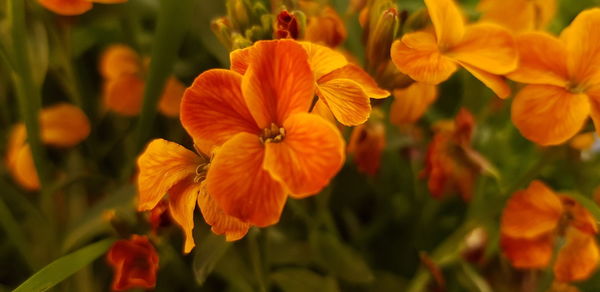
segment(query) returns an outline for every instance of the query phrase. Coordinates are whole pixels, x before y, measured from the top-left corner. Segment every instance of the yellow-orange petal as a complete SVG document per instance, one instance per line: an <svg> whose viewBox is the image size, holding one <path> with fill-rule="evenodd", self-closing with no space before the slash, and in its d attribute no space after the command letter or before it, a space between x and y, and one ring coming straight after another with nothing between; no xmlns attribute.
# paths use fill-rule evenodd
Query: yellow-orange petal
<svg viewBox="0 0 600 292"><path fill-rule="evenodd" d="M17 155L20 150L26 143L27 138L25 125L22 123L20 123L14 126L13 126L9 133L9 135L6 155L5 160L8 169L10 169L14 163L17 157Z"/></svg>
<svg viewBox="0 0 600 292"><path fill-rule="evenodd" d="M196 176L196 168L203 162L201 158L193 152L176 143L167 141L162 139L155 139L149 143L145 150L137 159L137 164L139 171L137 180L138 192L138 211L145 211L154 208L171 187L183 180L192 177Z"/></svg>
<svg viewBox="0 0 600 292"><path fill-rule="evenodd" d="M506 74L516 69L518 62L518 54L514 38L508 30L500 26L489 23L483 23L468 26L463 39L457 44L451 48L447 55L454 58L462 63L465 63L489 73L496 74Z"/></svg>
<svg viewBox="0 0 600 292"><path fill-rule="evenodd" d="M376 82L370 75L357 65L353 64L348 64L343 67L337 69L323 76L319 79L317 81L318 84L326 82L335 79L348 79L352 80L356 82L360 85L367 96L372 98L379 99L388 97L390 94L387 90L381 89Z"/></svg>
<svg viewBox="0 0 600 292"><path fill-rule="evenodd" d="M598 264L599 256L599 251L597 243L594 236L581 232L574 228L568 228L566 236L567 242L559 251L554 267L554 273L557 280L564 282L569 282L587 279L596 268Z"/></svg>
<svg viewBox="0 0 600 292"><path fill-rule="evenodd" d="M106 79L114 79L124 74L139 74L142 70L142 64L139 55L132 49L126 45L116 44L117 45L112 45L105 49L100 59L99 66L100 75Z"/></svg>
<svg viewBox="0 0 600 292"><path fill-rule="evenodd" d="M572 137L580 130L590 113L590 104L588 98L583 94L574 94L567 91L563 88L549 85L528 85L521 90L516 96L512 105L512 120L523 136L530 140L542 145L555 145L563 143Z"/></svg>
<svg viewBox="0 0 600 292"><path fill-rule="evenodd" d="M263 167L270 173L273 178L285 185L292 196L297 197L304 197L315 194L325 187L340 169L345 159L344 146L344 141L336 127L319 116L307 113L299 113L291 116L284 122L285 136L280 143L266 143L266 149Z"/></svg>
<svg viewBox="0 0 600 292"><path fill-rule="evenodd" d="M249 60L249 53L251 49L251 47L246 47L248 48L238 49L231 52L230 53L230 70L232 70L240 74L244 75L247 69Z"/></svg>
<svg viewBox="0 0 600 292"><path fill-rule="evenodd" d="M311 113L321 116L321 117L335 125L337 125L337 121L336 121L335 117L325 102L320 100L317 100L315 104Z"/></svg>
<svg viewBox="0 0 600 292"><path fill-rule="evenodd" d="M175 77L171 76L167 81L162 95L159 102L158 108L161 113L167 116L172 117L177 117L179 114L181 101L185 90L185 86L178 80Z"/></svg>
<svg viewBox="0 0 600 292"><path fill-rule="evenodd" d="M125 74L127 75L122 75L117 78L107 80L105 84L103 101L106 108L124 116L134 116L140 113L142 103L143 93L145 82L138 75L132 74Z"/></svg>
<svg viewBox="0 0 600 292"><path fill-rule="evenodd" d="M198 195L198 202L197 202L206 223L211 226L212 232L219 235L224 234L227 241L234 241L240 239L246 235L251 225L236 218L225 214L221 208L216 203L206 190L206 186L204 183Z"/></svg>
<svg viewBox="0 0 600 292"><path fill-rule="evenodd" d="M598 229L595 218L593 216L587 209L573 199L567 196L562 195L561 199L570 219L570 225L575 228L582 232L592 235L598 234Z"/></svg>
<svg viewBox="0 0 600 292"><path fill-rule="evenodd" d="M591 110L590 115L594 123L596 133L600 133L600 84L598 84L598 85L590 87L586 92L589 98Z"/></svg>
<svg viewBox="0 0 600 292"><path fill-rule="evenodd" d="M308 60L311 68L314 74L315 80L319 80L323 76L335 70L343 67L348 64L346 57L342 54L328 47L308 42L300 42L306 51L308 56Z"/></svg>
<svg viewBox="0 0 600 292"><path fill-rule="evenodd" d="M505 77L487 72L483 70L469 65L461 62L462 67L469 71L472 75L478 79L494 92L497 96L504 99L510 96L511 90L506 81Z"/></svg>
<svg viewBox="0 0 600 292"><path fill-rule="evenodd" d="M314 78L308 62L308 55L304 48L296 41L287 39L269 41L260 41L255 44L250 52L250 61L248 69L242 79L242 89L247 106L259 127L264 129L274 123L281 126L289 115L300 112L307 112L313 100L315 89Z"/></svg>
<svg viewBox="0 0 600 292"><path fill-rule="evenodd" d="M358 83L349 79L334 79L317 85L317 94L321 100L327 105L337 120L342 124L349 126L359 125L365 122L369 117L371 110L370 100Z"/></svg>
<svg viewBox="0 0 600 292"><path fill-rule="evenodd" d="M463 17L459 8L453 0L425 0L429 15L433 24L435 31L437 40L437 44L441 47L449 48L457 44L463 37L465 33L465 26Z"/></svg>
<svg viewBox="0 0 600 292"><path fill-rule="evenodd" d="M517 46L519 53L519 65L516 70L508 74L507 77L518 82L532 84L544 84L560 86L564 86L568 84L567 59L567 53L565 45L556 38L548 34L540 32L530 32L521 34L516 37Z"/></svg>
<svg viewBox="0 0 600 292"><path fill-rule="evenodd" d="M37 0L41 5L55 13L62 15L78 15L82 14L86 12L92 8L92 3L86 0Z"/></svg>
<svg viewBox="0 0 600 292"><path fill-rule="evenodd" d="M31 191L35 191L40 189L40 184L30 147L27 143L16 152L16 156L13 162L14 163L12 169L9 169L12 174L14 179L24 188Z"/></svg>
<svg viewBox="0 0 600 292"><path fill-rule="evenodd" d="M591 148L595 142L595 133L593 132L586 132L579 134L572 138L569 143L569 146L576 150L583 151L587 150Z"/></svg>
<svg viewBox="0 0 600 292"><path fill-rule="evenodd" d="M490 21L501 25L513 31L529 30L534 29L534 19L535 7L534 1L512 0L481 0L476 8L483 13L479 21Z"/></svg>
<svg viewBox="0 0 600 292"><path fill-rule="evenodd" d="M169 200L169 209L171 216L176 223L181 227L184 232L185 238L183 249L184 253L189 253L195 246L195 244L192 232L194 227L194 211L199 192L201 187L200 183L194 183L193 177L189 177L180 181L174 185L168 190Z"/></svg>
<svg viewBox="0 0 600 292"><path fill-rule="evenodd" d="M46 144L58 147L72 147L84 140L90 134L90 123L87 117L82 110L75 106L65 103L60 103L43 109L40 113L41 140Z"/></svg>
<svg viewBox="0 0 600 292"><path fill-rule="evenodd" d="M600 27L600 8L593 8L581 12L563 32L560 38L565 41L566 46L569 53L567 59L568 71L572 81L578 85L589 85L600 84L600 47L600 36L597 32L598 27Z"/></svg>
<svg viewBox="0 0 600 292"><path fill-rule="evenodd" d="M328 6L323 9L319 15L309 17L305 33L305 39L311 42L324 44L333 48L341 44L346 38L347 32L343 21L335 10L329 6Z"/></svg>
<svg viewBox="0 0 600 292"><path fill-rule="evenodd" d="M181 124L194 139L206 140L216 145L220 145L239 132L259 133L260 129L257 126L245 103L241 90L242 75L232 71L220 69L211 69L199 75L192 84L185 92L181 104Z"/></svg>
<svg viewBox="0 0 600 292"><path fill-rule="evenodd" d="M391 48L391 59L400 72L408 75L416 81L432 84L438 84L448 79L457 70L457 65L449 58L441 54L436 43L435 36L427 32L417 32L404 35L401 40L394 41Z"/></svg>
<svg viewBox="0 0 600 292"><path fill-rule="evenodd" d="M401 89L397 89L393 91L394 99L390 111L390 121L396 125L401 125L415 122L423 115L428 108L436 99L438 95L438 91L437 86L419 82L415 82L408 87Z"/></svg>
<svg viewBox="0 0 600 292"><path fill-rule="evenodd" d="M500 244L504 254L515 268L544 268L548 266L552 257L554 240L554 238L549 234L530 239L517 238L513 238L503 235L502 234Z"/></svg>
<svg viewBox="0 0 600 292"><path fill-rule="evenodd" d="M212 160L210 169L208 171L206 182L207 191L217 204L227 215L235 217L242 221L261 227L271 225L278 222L287 197L281 184L275 180L271 176L263 167L265 148L260 142L257 135L242 132L234 136L223 144Z"/></svg>
<svg viewBox="0 0 600 292"><path fill-rule="evenodd" d="M508 201L503 212L501 222L501 230L502 234L515 238L533 238L552 231L557 225L562 215L563 207L560 199L553 191L540 181L534 180L526 189L515 192Z"/></svg>

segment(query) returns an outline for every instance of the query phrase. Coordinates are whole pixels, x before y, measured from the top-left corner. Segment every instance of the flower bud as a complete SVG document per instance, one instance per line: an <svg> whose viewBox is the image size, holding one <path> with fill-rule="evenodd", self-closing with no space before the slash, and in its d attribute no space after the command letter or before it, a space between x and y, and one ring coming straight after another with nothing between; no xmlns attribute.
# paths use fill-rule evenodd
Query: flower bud
<svg viewBox="0 0 600 292"><path fill-rule="evenodd" d="M229 50L231 50L232 46L232 28L230 23L227 17L219 17L221 18L214 19L211 23L211 29L221 44Z"/></svg>
<svg viewBox="0 0 600 292"><path fill-rule="evenodd" d="M390 58L390 51L391 45L395 38L400 26L400 16L398 11L395 7L391 7L379 13L379 17L376 22L370 22L370 31L366 47L366 60L369 71L373 70L382 64L385 64Z"/></svg>
<svg viewBox="0 0 600 292"><path fill-rule="evenodd" d="M248 0L229 0L226 4L227 14L231 22L233 28L238 31L244 31L250 24L250 4Z"/></svg>

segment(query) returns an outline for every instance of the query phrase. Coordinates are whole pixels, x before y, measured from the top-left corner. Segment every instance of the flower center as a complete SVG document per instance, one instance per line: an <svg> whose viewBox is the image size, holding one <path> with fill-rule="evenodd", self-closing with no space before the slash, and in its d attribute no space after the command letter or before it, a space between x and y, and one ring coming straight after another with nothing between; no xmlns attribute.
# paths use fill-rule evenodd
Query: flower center
<svg viewBox="0 0 600 292"><path fill-rule="evenodd" d="M264 128L262 133L259 137L260 142L264 144L267 143L278 143L282 141L285 137L285 129L282 127L280 127L273 123L271 123L271 124L268 128Z"/></svg>
<svg viewBox="0 0 600 292"><path fill-rule="evenodd" d="M583 85L573 82L569 82L566 87L568 91L574 94L580 94L585 92L585 88Z"/></svg>
<svg viewBox="0 0 600 292"><path fill-rule="evenodd" d="M200 163L196 168L195 172L196 174L194 178L194 183L198 183L205 180L206 178L207 172L209 168L210 164L211 163Z"/></svg>

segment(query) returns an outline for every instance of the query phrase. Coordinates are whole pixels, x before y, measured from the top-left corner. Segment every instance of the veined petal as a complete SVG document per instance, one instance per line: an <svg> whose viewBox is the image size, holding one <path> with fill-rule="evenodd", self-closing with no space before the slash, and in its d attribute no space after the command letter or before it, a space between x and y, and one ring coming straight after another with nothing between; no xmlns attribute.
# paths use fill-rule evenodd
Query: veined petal
<svg viewBox="0 0 600 292"><path fill-rule="evenodd" d="M552 257L554 240L554 238L549 234L530 239L518 238L512 238L501 234L501 240L500 244L504 254L515 268L544 268L548 266Z"/></svg>
<svg viewBox="0 0 600 292"><path fill-rule="evenodd" d="M504 99L510 96L511 90L506 81L504 77L487 72L483 70L469 65L461 62L461 65L474 76L478 79L494 92L497 96Z"/></svg>
<svg viewBox="0 0 600 292"><path fill-rule="evenodd" d="M204 183L203 186L200 190L198 197L198 205L207 224L211 226L214 233L219 235L224 234L227 241L234 241L240 239L246 235L251 225L236 218L225 214L221 208L216 203L206 190L206 186Z"/></svg>
<svg viewBox="0 0 600 292"><path fill-rule="evenodd" d="M569 228L566 235L567 241L565 245L560 250L554 266L554 273L557 280L563 282L569 282L587 279L596 268L599 260L599 252L597 243L594 236L581 232L574 228Z"/></svg>
<svg viewBox="0 0 600 292"><path fill-rule="evenodd" d="M555 145L560 144L571 138L580 130L590 113L590 103L587 97L583 94L574 94L567 91L563 88L549 85L528 85L521 90L514 99L512 106L512 120L523 136L530 140L542 145Z"/></svg>
<svg viewBox="0 0 600 292"><path fill-rule="evenodd" d="M138 211L152 210L160 200L174 185L187 178L196 176L196 168L203 162L201 158L193 152L176 143L167 141L162 139L155 139L149 143L145 150L139 157L137 161L139 172L137 180L138 190L139 195L138 202Z"/></svg>
<svg viewBox="0 0 600 292"><path fill-rule="evenodd" d="M308 61L313 72L316 80L318 80L323 76L347 65L348 62L344 55L328 47L308 42L300 42L306 51L308 56Z"/></svg>
<svg viewBox="0 0 600 292"><path fill-rule="evenodd" d="M351 126L364 123L368 118L371 111L370 99L365 93L360 85L352 80L348 79L335 79L319 84L317 87L317 94L321 100L327 105L337 120L344 125Z"/></svg>
<svg viewBox="0 0 600 292"><path fill-rule="evenodd" d="M161 113L167 116L172 117L178 117L179 114L181 101L185 90L185 86L177 79L171 75L167 81L162 95L159 102L158 108Z"/></svg>
<svg viewBox="0 0 600 292"><path fill-rule="evenodd" d="M320 100L317 100L313 109L311 112L312 113L320 116L334 125L338 125L335 117L332 112L324 101Z"/></svg>
<svg viewBox="0 0 600 292"><path fill-rule="evenodd" d="M435 30L437 40L437 44L441 47L449 48L457 44L463 37L465 33L465 28L464 19L458 6L453 0L425 0L428 11Z"/></svg>
<svg viewBox="0 0 600 292"><path fill-rule="evenodd" d="M200 183L194 183L193 178L188 178L180 181L168 190L169 196L169 211L174 221L181 227L184 232L185 238L184 249L183 247L184 253L189 253L195 246L195 244L192 232L194 227L194 211L199 192L201 187Z"/></svg>
<svg viewBox="0 0 600 292"><path fill-rule="evenodd" d="M125 74L139 74L142 70L142 64L139 55L131 48L125 45L118 44L116 45L112 45L105 49L101 57L99 65L100 74L106 79L114 79Z"/></svg>
<svg viewBox="0 0 600 292"><path fill-rule="evenodd" d="M126 116L134 116L140 113L142 103L143 93L145 82L138 75L132 74L126 74L114 79L110 79L105 82L104 89L104 97L103 99L105 107L119 114Z"/></svg>
<svg viewBox="0 0 600 292"><path fill-rule="evenodd" d="M600 8L594 8L583 11L579 14L568 27L564 29L561 35L561 39L565 41L568 53L567 62L568 70L572 81L579 85L589 85L600 84L600 36L597 32L598 27L600 27Z"/></svg>
<svg viewBox="0 0 600 292"><path fill-rule="evenodd" d="M486 23L468 26L463 39L456 46L455 45L447 55L463 63L476 67L486 72L499 75L509 73L517 68L518 60L518 53L514 39L508 30L497 25Z"/></svg>
<svg viewBox="0 0 600 292"><path fill-rule="evenodd" d="M521 34L516 37L517 46L519 53L519 65L516 70L508 74L507 77L518 82L532 84L543 84L561 86L565 86L568 82L568 77L566 61L567 61L567 53L565 45L556 38L548 34L540 32L530 32Z"/></svg>
<svg viewBox="0 0 600 292"><path fill-rule="evenodd" d="M401 89L397 89L393 91L394 99L390 112L390 119L393 124L398 125L412 123L418 120L425 112L428 108L436 99L438 95L437 86L419 82L415 82L408 87Z"/></svg>
<svg viewBox="0 0 600 292"><path fill-rule="evenodd" d="M342 166L345 157L344 148L344 141L339 132L333 125L316 115L305 113L301 113L291 116L283 124L286 134L282 141L278 143L266 143L266 149L263 167L270 173L273 178L281 182L294 197L304 197L315 194L325 187Z"/></svg>
<svg viewBox="0 0 600 292"><path fill-rule="evenodd" d="M260 128L265 128L274 123L281 126L288 116L300 112L307 112L314 96L315 89L314 78L308 62L308 57L304 48L298 43L292 40L276 40L274 41L260 41L255 44L250 52L250 61L249 66L242 80L242 89L247 106Z"/></svg>
<svg viewBox="0 0 600 292"><path fill-rule="evenodd" d="M37 0L41 5L55 13L62 15L77 15L82 14L86 12L92 8L92 3L88 1L84 0Z"/></svg>
<svg viewBox="0 0 600 292"><path fill-rule="evenodd" d="M253 47L246 47L248 48L239 49L235 50L230 53L230 70L234 71L240 74L244 75L248 67L249 57L250 57L250 53L249 53L252 48Z"/></svg>
<svg viewBox="0 0 600 292"><path fill-rule="evenodd" d="M191 86L185 92L181 104L181 123L190 135L196 139L206 140L216 145L220 145L239 132L257 133L261 130L257 126L245 103L241 90L242 76L230 70L212 69L199 75Z"/></svg>
<svg viewBox="0 0 600 292"><path fill-rule="evenodd" d="M24 188L31 191L40 190L40 184L35 165L33 159L30 147L28 144L26 144L20 148L16 154L16 158L14 159L14 163L12 169L10 169L14 179Z"/></svg>
<svg viewBox="0 0 600 292"><path fill-rule="evenodd" d="M352 64L348 64L343 67L337 69L321 77L317 82L319 84L324 83L331 80L338 79L349 79L359 84L368 97L379 99L388 97L390 94L388 91L380 88L372 77L361 68L359 66Z"/></svg>
<svg viewBox="0 0 600 292"><path fill-rule="evenodd" d="M536 180L532 182L527 189L518 191L509 199L502 214L501 227L502 234L515 238L533 238L552 231L557 225L563 212L562 204L558 196L542 182Z"/></svg>
<svg viewBox="0 0 600 292"><path fill-rule="evenodd" d="M70 147L74 146L86 138L90 132L90 123L87 117L82 110L75 106L65 103L61 103L42 109L40 116L41 136L43 143L59 147Z"/></svg>
<svg viewBox="0 0 600 292"><path fill-rule="evenodd" d="M242 132L234 136L222 145L212 161L207 175L206 184L208 192L225 214L235 217L242 221L262 227L274 224L278 222L287 197L281 184L272 178L267 171L263 169L263 162L265 154L265 148L260 142L258 136Z"/></svg>
<svg viewBox="0 0 600 292"><path fill-rule="evenodd" d="M448 79L457 70L457 65L449 58L442 55L439 50L435 41L435 36L427 32L417 32L404 35L401 40L394 41L391 48L391 59L400 72L408 75L416 81L432 84L438 84Z"/></svg>

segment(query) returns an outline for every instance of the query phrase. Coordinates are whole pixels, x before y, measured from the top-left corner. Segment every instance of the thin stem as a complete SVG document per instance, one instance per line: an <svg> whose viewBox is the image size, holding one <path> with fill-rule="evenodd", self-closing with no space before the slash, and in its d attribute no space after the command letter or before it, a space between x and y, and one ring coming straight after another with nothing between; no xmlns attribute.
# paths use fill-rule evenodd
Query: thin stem
<svg viewBox="0 0 600 292"><path fill-rule="evenodd" d="M255 276L257 280L259 287L260 292L267 292L267 285L265 279L265 272L263 268L263 264L261 258L261 254L259 245L257 237L258 237L259 230L253 229L248 236L248 240L249 254Z"/></svg>

